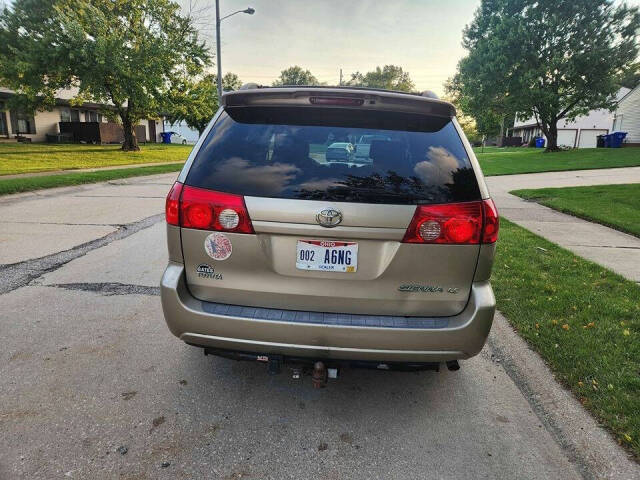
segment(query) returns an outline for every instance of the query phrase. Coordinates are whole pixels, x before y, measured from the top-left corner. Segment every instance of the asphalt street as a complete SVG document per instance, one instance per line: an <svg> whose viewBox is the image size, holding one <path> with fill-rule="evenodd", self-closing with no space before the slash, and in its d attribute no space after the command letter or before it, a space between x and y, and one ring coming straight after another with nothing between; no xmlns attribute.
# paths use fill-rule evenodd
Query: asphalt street
<svg viewBox="0 0 640 480"><path fill-rule="evenodd" d="M533 479L634 478L639 470L568 394L558 387L545 367L498 315L488 344L479 356L461 363L460 371L404 373L347 369L325 389L313 390L309 376L295 381L286 372L270 377L264 365L209 357L173 337L164 324L157 287L167 259L163 218L164 198L176 174L170 174L0 198L0 426L0 479L107 478L145 479L180 478L262 479L469 478Z"/></svg>

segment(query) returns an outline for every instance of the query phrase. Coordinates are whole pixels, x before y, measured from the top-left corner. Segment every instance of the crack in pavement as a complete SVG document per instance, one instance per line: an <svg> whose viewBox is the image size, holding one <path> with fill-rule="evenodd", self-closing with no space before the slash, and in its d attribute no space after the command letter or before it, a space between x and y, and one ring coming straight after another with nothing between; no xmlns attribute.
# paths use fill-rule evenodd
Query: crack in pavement
<svg viewBox="0 0 640 480"><path fill-rule="evenodd" d="M134 294L158 296L160 295L160 287L154 287L132 284L124 284L116 282L106 282L102 283L75 283L57 284L43 285L49 287L61 288L69 290L76 290L100 293L107 296L116 295L130 295Z"/></svg>
<svg viewBox="0 0 640 480"><path fill-rule="evenodd" d="M4 294L26 285L46 273L56 270L67 263L92 251L107 245L117 240L123 239L160 222L164 220L164 214L157 214L132 223L121 225L117 230L97 239L85 243L66 250L42 257L13 264L0 265L0 295Z"/></svg>

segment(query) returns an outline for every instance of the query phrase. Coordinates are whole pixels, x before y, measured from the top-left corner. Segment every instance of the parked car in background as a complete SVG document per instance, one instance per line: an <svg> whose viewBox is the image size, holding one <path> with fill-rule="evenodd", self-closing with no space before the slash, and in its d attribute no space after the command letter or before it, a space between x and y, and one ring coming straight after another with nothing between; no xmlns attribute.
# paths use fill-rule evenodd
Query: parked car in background
<svg viewBox="0 0 640 480"><path fill-rule="evenodd" d="M353 144L345 142L337 142L329 145L325 153L325 158L327 162L349 162L352 158L354 152L354 148Z"/></svg>
<svg viewBox="0 0 640 480"><path fill-rule="evenodd" d="M189 142L187 140L184 136L179 133L175 131L170 131L171 137L171 143L175 143L185 145Z"/></svg>
<svg viewBox="0 0 640 480"><path fill-rule="evenodd" d="M369 156L370 150L371 142L375 140L387 141L391 139L387 136L381 135L362 135L359 139L355 146L355 156L358 161L370 162L371 160Z"/></svg>
<svg viewBox="0 0 640 480"><path fill-rule="evenodd" d="M494 317L495 300L489 280L498 232L498 217L473 152L455 118L452 104L419 95L351 88L286 87L246 89L224 94L221 108L196 145L166 200L166 210L169 262L161 281L161 297L165 318L171 332L186 343L204 348L207 354L268 362L273 372L283 363L314 363L314 378L322 378L321 370L345 365L366 366L382 369L437 368L442 361L452 370L458 369L457 360L478 355L486 340ZM330 143L353 134L368 141L370 163L343 162L351 153L351 143ZM325 158L338 158L340 162L322 162Z"/></svg>

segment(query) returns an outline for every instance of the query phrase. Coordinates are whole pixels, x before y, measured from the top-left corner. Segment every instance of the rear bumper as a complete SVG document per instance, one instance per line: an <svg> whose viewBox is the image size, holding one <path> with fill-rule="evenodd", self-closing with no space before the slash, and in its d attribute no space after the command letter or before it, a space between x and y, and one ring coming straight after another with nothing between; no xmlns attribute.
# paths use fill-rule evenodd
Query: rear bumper
<svg viewBox="0 0 640 480"><path fill-rule="evenodd" d="M410 317L336 316L336 321L314 320L319 314L284 321L287 315L274 316L273 313L292 313L274 310L234 307L221 310L220 305L198 300L191 295L185 283L184 265L170 262L161 280L161 298L166 323L173 334L188 343L206 347L247 352L342 360L359 360L397 362L437 362L471 357L479 353L485 342L490 330L495 310L495 299L489 282L477 282L473 284L468 304L460 314L449 317L422 318L417 321ZM390 319L404 319L404 323L392 323Z"/></svg>

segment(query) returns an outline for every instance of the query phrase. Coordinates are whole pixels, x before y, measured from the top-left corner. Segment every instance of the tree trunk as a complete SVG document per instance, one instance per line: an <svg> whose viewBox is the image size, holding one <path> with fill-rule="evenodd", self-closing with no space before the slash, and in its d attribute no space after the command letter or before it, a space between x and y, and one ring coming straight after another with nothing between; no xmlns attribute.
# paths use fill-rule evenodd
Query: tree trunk
<svg viewBox="0 0 640 480"><path fill-rule="evenodd" d="M124 133L124 141L122 145L122 151L139 151L140 149L138 145L133 122L127 114L123 114L125 115L121 115L123 131Z"/></svg>
<svg viewBox="0 0 640 480"><path fill-rule="evenodd" d="M559 148L557 144L558 135L557 128L557 121L552 121L550 125L549 125L545 134L547 138L547 142L545 152L559 151Z"/></svg>

